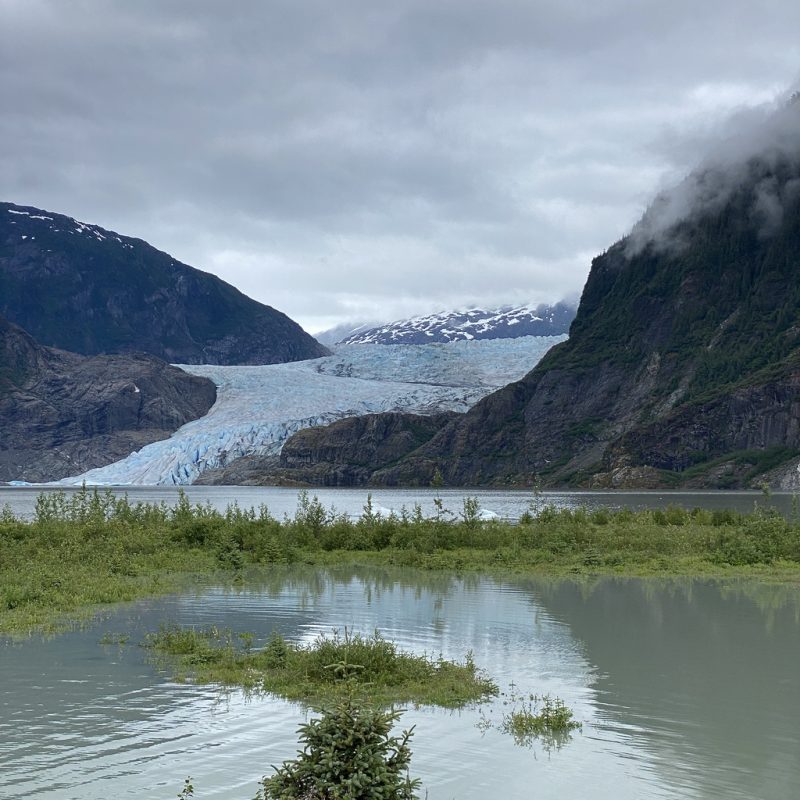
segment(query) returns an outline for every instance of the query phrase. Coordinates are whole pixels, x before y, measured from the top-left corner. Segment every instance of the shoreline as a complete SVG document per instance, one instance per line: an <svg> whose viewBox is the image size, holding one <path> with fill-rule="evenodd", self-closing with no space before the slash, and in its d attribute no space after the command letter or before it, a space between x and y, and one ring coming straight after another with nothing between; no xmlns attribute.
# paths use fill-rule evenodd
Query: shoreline
<svg viewBox="0 0 800 800"><path fill-rule="evenodd" d="M302 494L295 515L277 521L266 512L230 506L224 514L207 505L191 505L183 493L175 505L131 503L107 493L82 490L68 497L64 492L39 496L35 518L27 522L5 512L0 519L0 634L19 635L68 629L116 603L169 594L215 580L220 585L240 586L249 569L274 566L410 568L439 573L584 580L603 577L658 578L748 579L800 587L800 523L767 508L746 514L721 509L688 511L674 507L641 511L597 509L562 509L546 506L514 523L481 519L479 507L466 505L459 519L444 513L425 518L420 511L384 516L368 504L357 521L336 513Z"/></svg>

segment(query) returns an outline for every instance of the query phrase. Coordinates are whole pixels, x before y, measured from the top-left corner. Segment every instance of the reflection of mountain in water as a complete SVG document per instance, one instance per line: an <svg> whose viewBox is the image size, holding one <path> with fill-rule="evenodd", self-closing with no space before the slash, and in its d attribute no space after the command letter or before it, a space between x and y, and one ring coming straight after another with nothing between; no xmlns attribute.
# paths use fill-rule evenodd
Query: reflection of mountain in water
<svg viewBox="0 0 800 800"><path fill-rule="evenodd" d="M601 671L596 684L602 729L622 733L653 753L666 777L689 790L699 788L706 797L783 798L800 796L800 739L797 721L800 717L800 682L797 678L800 661L800 590L754 583L718 584L703 581L607 580L591 585L563 582L537 586L534 593L549 613L569 624L575 636L585 644L587 658Z"/></svg>

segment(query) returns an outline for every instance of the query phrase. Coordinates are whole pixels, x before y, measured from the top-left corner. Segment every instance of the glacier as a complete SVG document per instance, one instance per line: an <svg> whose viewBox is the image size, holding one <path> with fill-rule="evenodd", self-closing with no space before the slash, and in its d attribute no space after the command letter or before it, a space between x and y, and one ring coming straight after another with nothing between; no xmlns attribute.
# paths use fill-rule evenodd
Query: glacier
<svg viewBox="0 0 800 800"><path fill-rule="evenodd" d="M58 482L61 486L178 485L189 485L208 469L222 467L242 456L278 454L287 438L300 429L327 424L347 416L393 411L429 414L445 411L466 411L485 395L526 375L552 346L568 338L564 335L510 339L460 341L419 345L351 345L339 347L332 356L312 360L260 366L179 365L184 371L211 379L217 386L217 401L207 415L181 427L170 438L152 443L119 461Z"/></svg>

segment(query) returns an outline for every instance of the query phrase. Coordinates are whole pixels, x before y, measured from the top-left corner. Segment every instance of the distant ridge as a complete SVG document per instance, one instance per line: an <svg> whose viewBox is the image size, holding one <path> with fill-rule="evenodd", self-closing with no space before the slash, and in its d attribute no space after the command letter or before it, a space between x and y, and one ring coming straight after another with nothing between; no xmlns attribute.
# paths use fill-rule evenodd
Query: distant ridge
<svg viewBox="0 0 800 800"><path fill-rule="evenodd" d="M316 340L328 347L332 347L341 341L362 332L373 328L381 324L376 321L372 321L358 324L348 323L341 324L334 327L315 334Z"/></svg>
<svg viewBox="0 0 800 800"><path fill-rule="evenodd" d="M283 313L254 301L217 277L185 265L139 239L132 238L58 214L27 206L0 202L0 314L25 329L41 344L87 355L143 351L173 363L202 364L257 364L285 362L321 357L329 351Z"/></svg>
<svg viewBox="0 0 800 800"><path fill-rule="evenodd" d="M423 344L478 339L516 338L524 336L551 336L567 333L577 308L563 301L552 305L541 304L537 305L509 306L487 310L476 308L415 317L365 329L360 327L337 343L341 344Z"/></svg>

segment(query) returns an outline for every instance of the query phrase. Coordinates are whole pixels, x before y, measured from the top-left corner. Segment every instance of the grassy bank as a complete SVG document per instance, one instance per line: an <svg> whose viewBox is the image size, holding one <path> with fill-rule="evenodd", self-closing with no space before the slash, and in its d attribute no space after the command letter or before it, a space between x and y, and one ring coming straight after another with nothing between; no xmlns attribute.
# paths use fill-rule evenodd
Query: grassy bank
<svg viewBox="0 0 800 800"><path fill-rule="evenodd" d="M169 627L148 636L147 646L163 658L178 679L240 687L255 693L268 693L314 705L333 702L353 692L366 694L373 705L384 706L407 702L452 708L487 699L497 694L497 686L479 671L468 654L463 663L400 651L395 644L381 637L377 632L371 636L335 632L329 636L320 636L308 646L287 641L275 632L263 648L251 649L252 637L212 628L203 630Z"/></svg>
<svg viewBox="0 0 800 800"><path fill-rule="evenodd" d="M367 506L357 522L335 514L301 494L294 517L275 520L266 509L244 510L234 506L221 513L208 506L193 506L182 496L175 506L132 504L108 494L85 491L68 498L59 493L40 496L33 521L18 520L7 510L0 515L0 633L54 628L106 604L174 591L200 580L236 581L247 566L278 564L362 564L403 566L434 570L561 575L589 574L750 576L791 581L800 581L800 523L765 509L744 515L729 511L667 509L642 511L562 510L546 507L516 523L480 520L476 502L467 501L457 514L442 513L426 519L418 508L398 516L382 517Z"/></svg>

